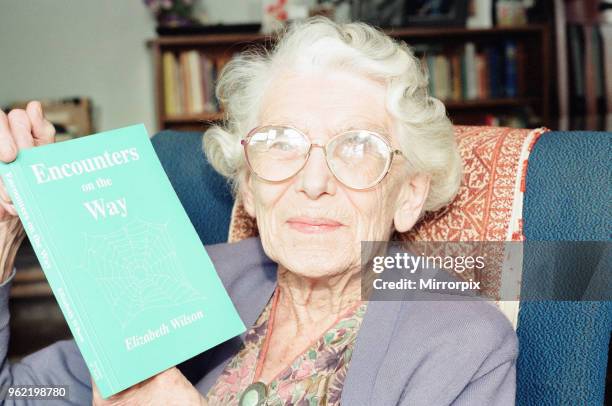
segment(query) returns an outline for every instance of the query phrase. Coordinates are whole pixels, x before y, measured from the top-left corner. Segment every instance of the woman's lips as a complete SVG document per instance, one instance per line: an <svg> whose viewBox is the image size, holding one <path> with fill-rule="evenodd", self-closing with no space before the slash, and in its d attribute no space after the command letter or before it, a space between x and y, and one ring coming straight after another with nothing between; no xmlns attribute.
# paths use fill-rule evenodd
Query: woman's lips
<svg viewBox="0 0 612 406"><path fill-rule="evenodd" d="M345 225L337 221L325 218L298 217L294 217L287 220L289 227L297 231L304 233L321 233L334 231Z"/></svg>

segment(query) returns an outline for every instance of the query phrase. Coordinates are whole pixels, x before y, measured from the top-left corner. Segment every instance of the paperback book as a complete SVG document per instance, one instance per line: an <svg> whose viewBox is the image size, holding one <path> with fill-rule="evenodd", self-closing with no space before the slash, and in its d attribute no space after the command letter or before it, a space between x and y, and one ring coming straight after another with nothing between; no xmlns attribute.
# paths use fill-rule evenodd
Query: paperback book
<svg viewBox="0 0 612 406"><path fill-rule="evenodd" d="M245 328L159 161L143 124L57 143L21 150L14 162L0 164L0 173L44 272L91 374L103 397L110 396L244 332Z"/></svg>

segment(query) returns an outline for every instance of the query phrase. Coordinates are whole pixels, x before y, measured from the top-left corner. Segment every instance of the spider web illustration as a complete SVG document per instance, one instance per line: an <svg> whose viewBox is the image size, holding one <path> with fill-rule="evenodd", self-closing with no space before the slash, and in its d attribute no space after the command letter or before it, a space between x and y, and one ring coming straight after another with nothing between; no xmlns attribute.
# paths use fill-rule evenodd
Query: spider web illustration
<svg viewBox="0 0 612 406"><path fill-rule="evenodd" d="M180 267L176 252L170 238L165 224L155 224L140 220L134 220L117 230L103 235L85 235L88 260L87 271L92 273L108 304L110 310L123 329L141 312L178 305L203 298L202 294L192 287Z"/></svg>

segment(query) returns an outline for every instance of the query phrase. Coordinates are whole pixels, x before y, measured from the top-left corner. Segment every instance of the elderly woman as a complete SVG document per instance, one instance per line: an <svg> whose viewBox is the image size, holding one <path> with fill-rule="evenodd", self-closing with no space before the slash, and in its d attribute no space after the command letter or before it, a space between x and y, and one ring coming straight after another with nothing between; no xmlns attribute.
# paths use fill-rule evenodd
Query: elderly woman
<svg viewBox="0 0 612 406"><path fill-rule="evenodd" d="M248 214L255 218L261 237L207 248L230 294L250 328L243 343L218 346L194 360L202 374L188 381L178 368L172 368L109 399L101 399L72 340L55 344L11 366L3 362L2 382L70 385L74 402L99 404L318 405L508 405L514 403L517 340L509 323L493 305L480 301L450 301L433 295L430 301L381 302L363 300L360 283L360 242L389 240L394 232L408 232L426 211L440 209L455 197L461 177L461 164L451 125L442 102L427 95L427 78L411 49L367 25L358 23L337 25L323 18L313 18L288 30L271 52L247 52L233 59L222 72L217 90L229 116L224 126L214 126L205 133L205 152L211 164L231 181ZM34 101L24 110L0 115L0 158L10 162L18 149L53 141L53 130ZM7 194L2 190L2 255L4 275L1 346L4 358L7 345L7 293L15 250L24 235Z"/></svg>

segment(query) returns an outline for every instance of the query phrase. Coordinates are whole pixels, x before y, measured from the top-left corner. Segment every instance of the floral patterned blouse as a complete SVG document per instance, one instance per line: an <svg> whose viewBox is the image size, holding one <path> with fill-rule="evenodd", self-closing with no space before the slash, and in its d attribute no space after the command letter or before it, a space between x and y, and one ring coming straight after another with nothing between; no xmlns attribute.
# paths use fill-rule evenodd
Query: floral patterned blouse
<svg viewBox="0 0 612 406"><path fill-rule="evenodd" d="M325 405L336 406L340 404L340 396L358 331L367 307L367 302L359 302L338 319L335 324L314 342L267 385L267 397L266 406L288 405L303 406ZM257 321L247 332L244 346L230 361L217 381L207 394L208 405L238 405L242 393L254 380L255 371L266 336L268 323L273 301L271 299Z"/></svg>

